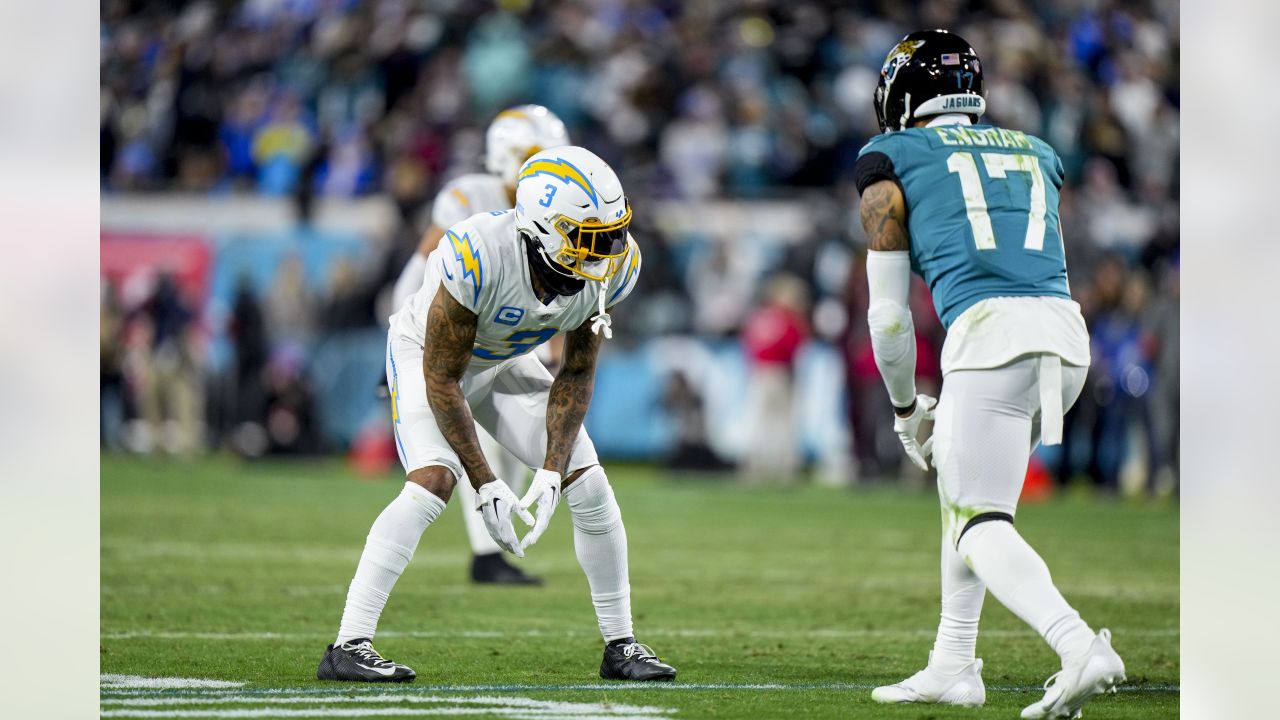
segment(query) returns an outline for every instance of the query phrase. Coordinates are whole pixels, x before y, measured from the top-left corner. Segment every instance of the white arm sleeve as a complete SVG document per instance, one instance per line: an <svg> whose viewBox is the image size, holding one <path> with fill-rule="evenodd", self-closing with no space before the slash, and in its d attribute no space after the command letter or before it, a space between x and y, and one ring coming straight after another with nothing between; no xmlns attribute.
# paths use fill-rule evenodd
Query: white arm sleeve
<svg viewBox="0 0 1280 720"><path fill-rule="evenodd" d="M916 365L916 348L913 323L908 304L911 274L909 253L905 251L868 251L867 272L869 284L869 298L868 321L875 361L888 390L891 401L896 408L911 406L916 394L914 378Z"/></svg>

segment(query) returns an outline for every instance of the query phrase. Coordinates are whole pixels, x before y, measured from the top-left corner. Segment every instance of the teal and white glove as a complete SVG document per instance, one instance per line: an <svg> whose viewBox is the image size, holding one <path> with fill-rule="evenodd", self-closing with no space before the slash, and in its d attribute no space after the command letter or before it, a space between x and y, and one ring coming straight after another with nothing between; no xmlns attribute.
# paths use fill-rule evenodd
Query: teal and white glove
<svg viewBox="0 0 1280 720"><path fill-rule="evenodd" d="M528 509L537 503L538 507L533 527L522 541L521 550L526 549L535 543L547 528L560 498L562 479L560 473L544 469L538 469L526 493L520 501L520 509L527 513Z"/></svg>
<svg viewBox="0 0 1280 720"><path fill-rule="evenodd" d="M931 454L933 441L932 436L921 445L917 442L917 435L922 421L934 419L937 399L923 394L917 394L911 414L904 416L895 413L894 428L910 461L925 472L929 469L928 459Z"/></svg>
<svg viewBox="0 0 1280 720"><path fill-rule="evenodd" d="M520 502L506 483L498 478L480 486L477 490L477 509L481 513L488 532L499 546L518 557L524 557L523 549L517 536L511 514L516 512L527 525L534 525L534 517L520 506Z"/></svg>

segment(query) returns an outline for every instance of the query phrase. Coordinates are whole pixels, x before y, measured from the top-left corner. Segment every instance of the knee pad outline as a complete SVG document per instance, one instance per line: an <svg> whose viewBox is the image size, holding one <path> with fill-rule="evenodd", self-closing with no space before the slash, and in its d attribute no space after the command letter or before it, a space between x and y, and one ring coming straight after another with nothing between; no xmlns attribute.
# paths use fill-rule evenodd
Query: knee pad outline
<svg viewBox="0 0 1280 720"><path fill-rule="evenodd" d="M994 512L988 512L980 513L969 519L960 532L956 540L956 548L958 549L961 541L966 533L975 526L985 522L996 521L1001 521L1008 522L1011 526L1014 525L1014 519L1011 514L1003 512Z"/></svg>

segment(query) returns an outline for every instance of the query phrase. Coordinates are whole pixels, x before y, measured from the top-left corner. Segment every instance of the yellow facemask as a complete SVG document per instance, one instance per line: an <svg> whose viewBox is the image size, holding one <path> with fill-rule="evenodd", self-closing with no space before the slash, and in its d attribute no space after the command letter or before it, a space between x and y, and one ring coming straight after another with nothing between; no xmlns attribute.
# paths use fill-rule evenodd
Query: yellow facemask
<svg viewBox="0 0 1280 720"><path fill-rule="evenodd" d="M632 212L628 202L623 216L613 222L603 223L596 219L590 218L580 221L561 215L554 220L553 227L566 240L554 260L575 274L593 281L606 280L617 272L619 261L627 252L627 237L629 224L632 218ZM596 265L603 262L603 267L599 271L588 265Z"/></svg>

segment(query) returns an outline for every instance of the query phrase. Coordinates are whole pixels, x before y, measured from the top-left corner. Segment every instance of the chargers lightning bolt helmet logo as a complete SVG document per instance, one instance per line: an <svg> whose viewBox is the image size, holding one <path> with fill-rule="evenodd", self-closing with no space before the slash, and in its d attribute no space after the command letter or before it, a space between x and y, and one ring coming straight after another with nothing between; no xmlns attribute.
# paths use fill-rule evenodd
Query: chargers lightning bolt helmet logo
<svg viewBox="0 0 1280 720"><path fill-rule="evenodd" d="M582 188L591 200L594 206L599 207L599 198L595 189L590 180L575 166L567 160L559 157L552 159L540 159L529 162L523 167L519 175L519 180L541 174L549 175L559 179L566 183L572 183Z"/></svg>
<svg viewBox="0 0 1280 720"><path fill-rule="evenodd" d="M545 149L569 145L570 139L564 124L557 116L545 107L538 105L523 105L505 109L491 123L486 133L485 165L488 172L501 178L507 186L514 188L517 183L519 170L528 158Z"/></svg>
<svg viewBox="0 0 1280 720"><path fill-rule="evenodd" d="M547 271L541 277L545 286L563 289L559 294L571 294L580 290L582 281L606 281L616 273L627 251L631 210L616 173L598 156L581 147L565 146L551 150L545 150L531 157L520 170L515 203L516 224L521 234L530 240L540 263L535 266Z"/></svg>

